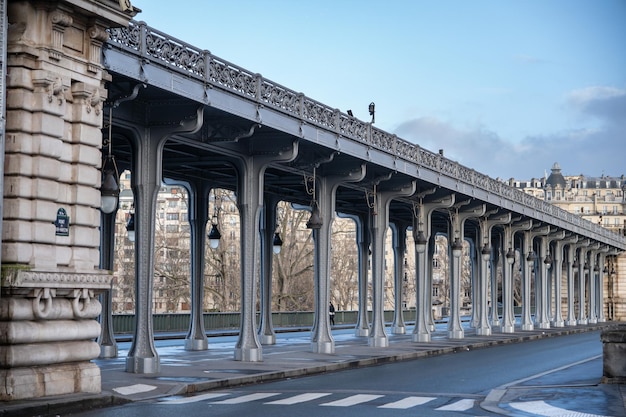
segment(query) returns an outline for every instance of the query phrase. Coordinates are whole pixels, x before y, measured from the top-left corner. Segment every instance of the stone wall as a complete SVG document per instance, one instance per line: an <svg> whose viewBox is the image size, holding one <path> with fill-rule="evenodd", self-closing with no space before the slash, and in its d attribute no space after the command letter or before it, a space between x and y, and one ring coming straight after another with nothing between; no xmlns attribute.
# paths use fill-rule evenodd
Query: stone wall
<svg viewBox="0 0 626 417"><path fill-rule="evenodd" d="M132 8L122 11L119 1L105 0L25 1L8 1L7 16L9 24L7 37L6 116L2 246L2 275L0 295L0 400L12 400L71 393L100 391L100 370L91 360L98 357L100 351L95 339L101 333L97 319L101 309L96 294L111 287L111 274L100 269L100 201L102 129L102 107L107 95L104 84L107 76L101 65L101 47L107 39L107 27L126 25L135 12Z"/></svg>

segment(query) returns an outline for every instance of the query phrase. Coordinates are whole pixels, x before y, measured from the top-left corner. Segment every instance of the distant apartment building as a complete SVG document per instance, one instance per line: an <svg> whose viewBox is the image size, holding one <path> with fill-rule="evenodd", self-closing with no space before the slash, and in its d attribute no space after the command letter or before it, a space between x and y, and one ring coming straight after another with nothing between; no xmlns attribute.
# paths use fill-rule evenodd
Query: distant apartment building
<svg viewBox="0 0 626 417"><path fill-rule="evenodd" d="M543 177L526 180L509 179L508 184L535 197L555 205L569 212L621 234L626 234L626 178L623 174L617 177L602 175L598 177L588 176L583 174L573 175L563 175L559 164L554 162L549 175L545 173ZM605 313L607 319L620 320L626 319L626 255L621 254L615 261L609 260L609 264L605 265L604 293Z"/></svg>

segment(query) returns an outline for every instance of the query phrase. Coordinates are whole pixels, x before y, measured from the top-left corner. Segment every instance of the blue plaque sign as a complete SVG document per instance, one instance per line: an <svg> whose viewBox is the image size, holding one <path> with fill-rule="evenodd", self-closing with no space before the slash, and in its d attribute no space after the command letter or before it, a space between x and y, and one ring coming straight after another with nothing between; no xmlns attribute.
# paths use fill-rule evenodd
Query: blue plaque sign
<svg viewBox="0 0 626 417"><path fill-rule="evenodd" d="M69 217L66 212L64 208L59 208L57 212L56 219L54 223L56 227L56 236L69 236Z"/></svg>

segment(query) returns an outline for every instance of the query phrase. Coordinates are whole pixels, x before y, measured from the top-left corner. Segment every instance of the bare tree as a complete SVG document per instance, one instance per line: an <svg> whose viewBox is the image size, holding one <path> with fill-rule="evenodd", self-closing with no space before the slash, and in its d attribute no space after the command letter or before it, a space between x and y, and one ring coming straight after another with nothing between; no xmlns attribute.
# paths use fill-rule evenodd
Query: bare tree
<svg viewBox="0 0 626 417"><path fill-rule="evenodd" d="M313 262L313 255L314 249L311 230L306 228L306 223L310 215L308 211L293 209L289 203L280 202L277 211L280 215L278 220L277 229L282 237L283 245L280 253L275 259L273 266L273 309L280 311L295 311L312 310L314 305Z"/></svg>

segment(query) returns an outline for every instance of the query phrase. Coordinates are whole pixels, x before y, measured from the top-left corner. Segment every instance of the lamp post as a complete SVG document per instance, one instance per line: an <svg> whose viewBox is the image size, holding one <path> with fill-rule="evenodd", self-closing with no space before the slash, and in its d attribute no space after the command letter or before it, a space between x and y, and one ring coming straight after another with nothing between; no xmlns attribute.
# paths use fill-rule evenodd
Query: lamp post
<svg viewBox="0 0 626 417"><path fill-rule="evenodd" d="M135 240L135 229L134 212L130 210L128 221L126 227L127 232L127 236L130 242L134 242Z"/></svg>
<svg viewBox="0 0 626 417"><path fill-rule="evenodd" d="M312 195L311 208L311 215L309 219L306 224L307 228L315 230L319 230L323 224L322 220L320 216L319 208L316 199L316 168L314 165L313 169L313 173L312 177L305 176L305 186L307 194ZM309 183L310 181L312 184L309 188Z"/></svg>
<svg viewBox="0 0 626 417"><path fill-rule="evenodd" d="M375 103L373 102L371 102L368 107L369 113L372 117L371 124L375 123Z"/></svg>
<svg viewBox="0 0 626 417"><path fill-rule="evenodd" d="M215 190L213 191L214 197L214 206L213 215L211 221L211 228L208 234L209 246L213 249L217 249L221 238L221 234L218 227L218 215L217 196Z"/></svg>
<svg viewBox="0 0 626 417"><path fill-rule="evenodd" d="M276 231L274 235L273 242L273 253L278 255L281 251L281 250L283 243L282 239L280 237L280 233Z"/></svg>

